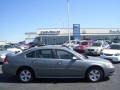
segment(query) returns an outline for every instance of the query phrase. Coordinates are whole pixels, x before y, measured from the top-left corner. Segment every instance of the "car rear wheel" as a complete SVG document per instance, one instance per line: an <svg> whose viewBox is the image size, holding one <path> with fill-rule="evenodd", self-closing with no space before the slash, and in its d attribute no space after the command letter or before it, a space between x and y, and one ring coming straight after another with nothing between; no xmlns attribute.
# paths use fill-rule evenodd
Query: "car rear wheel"
<svg viewBox="0 0 120 90"><path fill-rule="evenodd" d="M33 79L33 72L29 69L23 69L19 71L18 74L18 79L22 82L26 83L32 81Z"/></svg>
<svg viewBox="0 0 120 90"><path fill-rule="evenodd" d="M102 69L98 68L92 68L88 70L87 77L89 81L94 82L100 81L103 77L103 73Z"/></svg>

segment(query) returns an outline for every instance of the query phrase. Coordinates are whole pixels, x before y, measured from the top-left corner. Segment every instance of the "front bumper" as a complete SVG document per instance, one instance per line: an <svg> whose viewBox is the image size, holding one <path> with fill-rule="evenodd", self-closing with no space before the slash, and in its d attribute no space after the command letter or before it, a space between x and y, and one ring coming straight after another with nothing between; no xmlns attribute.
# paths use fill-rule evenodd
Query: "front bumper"
<svg viewBox="0 0 120 90"><path fill-rule="evenodd" d="M115 70L115 68L107 68L106 70L105 68L104 77L112 76L114 74Z"/></svg>

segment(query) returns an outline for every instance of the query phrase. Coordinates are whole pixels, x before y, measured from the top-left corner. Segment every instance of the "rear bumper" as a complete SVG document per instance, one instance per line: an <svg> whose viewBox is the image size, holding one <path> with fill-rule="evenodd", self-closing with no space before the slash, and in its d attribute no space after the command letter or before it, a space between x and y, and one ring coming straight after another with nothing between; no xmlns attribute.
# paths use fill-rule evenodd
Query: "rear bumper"
<svg viewBox="0 0 120 90"><path fill-rule="evenodd" d="M16 74L16 72L17 68L8 64L3 64L2 66L2 70L3 74L15 76Z"/></svg>

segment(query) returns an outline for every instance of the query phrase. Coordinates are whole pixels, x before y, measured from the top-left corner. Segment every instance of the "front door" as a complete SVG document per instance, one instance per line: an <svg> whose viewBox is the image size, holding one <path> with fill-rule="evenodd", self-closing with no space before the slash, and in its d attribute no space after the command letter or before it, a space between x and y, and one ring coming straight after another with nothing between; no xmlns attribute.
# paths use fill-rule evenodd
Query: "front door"
<svg viewBox="0 0 120 90"><path fill-rule="evenodd" d="M67 51L63 50L56 50L56 53L58 57L57 60L57 67L58 71L60 71L59 77L82 77L80 76L84 73L82 71L84 67L84 63L83 65L84 62L81 60L73 60L73 57L75 57L74 54L71 53Z"/></svg>

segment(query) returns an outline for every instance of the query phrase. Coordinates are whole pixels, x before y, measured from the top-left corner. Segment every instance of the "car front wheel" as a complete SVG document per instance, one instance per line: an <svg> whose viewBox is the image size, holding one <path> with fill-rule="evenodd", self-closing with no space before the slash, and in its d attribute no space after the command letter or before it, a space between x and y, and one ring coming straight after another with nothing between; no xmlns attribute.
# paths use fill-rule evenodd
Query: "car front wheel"
<svg viewBox="0 0 120 90"><path fill-rule="evenodd" d="M92 68L88 70L87 77L89 81L94 82L100 81L103 77L103 73L102 69L98 68Z"/></svg>

